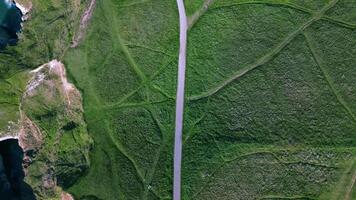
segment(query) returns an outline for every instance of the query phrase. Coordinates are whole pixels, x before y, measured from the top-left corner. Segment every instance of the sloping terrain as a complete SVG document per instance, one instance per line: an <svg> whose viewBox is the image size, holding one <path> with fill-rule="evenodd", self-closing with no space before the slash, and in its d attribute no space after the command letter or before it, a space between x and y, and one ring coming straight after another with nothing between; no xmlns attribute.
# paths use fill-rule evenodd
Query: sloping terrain
<svg viewBox="0 0 356 200"><path fill-rule="evenodd" d="M87 32L87 36L81 45L67 52L64 61L77 85L84 93L84 106L88 128L94 139L95 143L91 158L91 167L88 174L75 186L70 190L77 198L120 199L151 199L171 195L172 144L174 112L175 79L176 73L178 41L177 12L175 2L151 2L133 3L129 1L97 1L91 24Z"/></svg>
<svg viewBox="0 0 356 200"><path fill-rule="evenodd" d="M20 131L19 142L25 153L25 162L26 180L32 187L38 199L58 198L61 193L61 187L65 189L73 185L80 176L83 175L88 168L90 163L88 154L92 143L91 139L88 134L83 116L82 98L78 90L71 84L67 80L64 65L56 60L54 60L30 72L32 77L27 86L21 102L21 122L22 126Z"/></svg>
<svg viewBox="0 0 356 200"><path fill-rule="evenodd" d="M27 21L23 23L23 32L19 34L20 41L17 46L7 46L6 49L0 51L0 134L1 140L12 138L17 138L19 144L24 152L24 171L26 175L25 181L31 186L38 199L59 199L63 190L59 186L67 188L73 184L86 170L89 166L88 153L92 143L87 131L83 116L83 112L81 95L77 89L67 81L64 65L55 60L48 62L55 58L60 58L70 45L75 25L80 22L72 19L79 18L83 6L77 1L66 2L60 1L44 2L23 0L24 9L32 10L26 17Z"/></svg>
<svg viewBox="0 0 356 200"><path fill-rule="evenodd" d="M182 199L270 199L313 199L350 200L355 198L356 156L355 152L356 138L356 2L349 0L186 0L185 5L189 19L186 86L186 97L183 138ZM66 67L70 79L81 92L87 130L95 142L90 155L90 168L77 182L70 184L68 190L77 200L157 199L172 199L173 157L175 102L179 45L178 9L175 1L132 0L97 0L89 23L75 48L70 48L73 37L81 30L79 21L84 5L90 5L90 0L82 2L33 0L33 16L25 26L22 42L0 54L1 76L5 83L0 87L0 98L6 98L4 105L16 105L0 107L0 114L16 118L17 98L24 92L16 90L16 85L23 89L24 82L10 80L21 75L18 71L25 67L34 68L54 59L60 60ZM7 95L8 91L14 91L14 95ZM1 90L5 86L14 88Z"/></svg>
<svg viewBox="0 0 356 200"><path fill-rule="evenodd" d="M342 199L347 193L346 185L352 185L354 179L344 173L353 174L356 125L355 120L354 69L356 42L354 12L348 10L354 3L347 1L205 1L186 1L190 21L187 74L187 94L183 154L183 199L276 199L290 198L301 199ZM99 1L86 37L82 45L66 54L65 61L76 83L83 90L88 127L96 142L92 156L93 164L88 175L70 190L79 199L171 199L174 105L178 41L178 16L175 2L136 1Z"/></svg>

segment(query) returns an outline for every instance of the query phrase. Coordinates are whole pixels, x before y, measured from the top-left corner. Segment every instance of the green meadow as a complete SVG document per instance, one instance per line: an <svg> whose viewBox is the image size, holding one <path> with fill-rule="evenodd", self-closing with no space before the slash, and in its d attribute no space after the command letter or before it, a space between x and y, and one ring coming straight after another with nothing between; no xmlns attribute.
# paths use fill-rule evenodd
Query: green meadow
<svg viewBox="0 0 356 200"><path fill-rule="evenodd" d="M288 199L355 200L356 152L356 3L348 0L214 0L186 0L185 4L189 20L184 131L182 174L182 195L184 200L233 199L262 199L267 200ZM26 23L19 44L0 53L0 67L2 80L9 82L11 75L35 67L56 58L65 64L69 78L82 93L85 119L87 130L94 142L90 154L90 166L83 175L74 182L62 186L78 200L99 200L136 199L149 200L172 199L174 126L176 82L179 45L178 11L175 1L132 0L97 0L96 7L83 39L78 47L70 49L70 42L78 27L80 15L88 1L76 4L71 1L57 1L33 0L32 18ZM0 113L13 113L10 107L0 102ZM17 102L18 93L9 101ZM5 85L0 83L0 93Z"/></svg>

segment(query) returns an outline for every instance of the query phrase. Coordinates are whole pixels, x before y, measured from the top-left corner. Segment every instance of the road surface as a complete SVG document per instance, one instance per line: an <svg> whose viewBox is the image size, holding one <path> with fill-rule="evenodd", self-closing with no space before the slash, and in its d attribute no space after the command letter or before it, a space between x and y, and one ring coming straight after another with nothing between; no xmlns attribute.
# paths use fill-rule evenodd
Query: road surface
<svg viewBox="0 0 356 200"><path fill-rule="evenodd" d="M178 76L177 90L176 101L176 110L175 133L174 158L174 171L173 194L173 200L181 200L181 171L182 149L182 134L183 124L184 102L185 75L186 61L187 32L188 27L187 20L183 0L177 0L178 10L179 10L180 32L180 48L179 53Z"/></svg>

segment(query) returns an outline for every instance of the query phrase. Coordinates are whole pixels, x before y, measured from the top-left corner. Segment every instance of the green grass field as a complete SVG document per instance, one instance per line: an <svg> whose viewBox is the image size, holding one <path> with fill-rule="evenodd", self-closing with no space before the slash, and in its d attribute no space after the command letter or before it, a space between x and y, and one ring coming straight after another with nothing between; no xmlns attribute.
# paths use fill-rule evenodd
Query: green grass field
<svg viewBox="0 0 356 200"><path fill-rule="evenodd" d="M182 175L183 199L227 199L263 199L267 200L290 199L350 200L355 199L356 155L356 67L356 3L348 0L255 0L218 0L214 1L189 0L185 2L190 21L188 44ZM23 43L8 50L28 61L28 66L32 68L54 58L60 59L66 66L70 79L82 93L85 119L88 131L94 142L90 157L90 167L85 174L65 188L79 200L99 200L136 199L149 200L172 199L174 115L179 38L178 13L175 1L162 1L98 0L91 22L81 44L75 49L67 48L78 24L68 13L75 13L68 2L34 0L34 17L25 27ZM18 60L12 57L3 62L16 66L6 72L22 69ZM61 16L53 25L47 26L42 23Z"/></svg>

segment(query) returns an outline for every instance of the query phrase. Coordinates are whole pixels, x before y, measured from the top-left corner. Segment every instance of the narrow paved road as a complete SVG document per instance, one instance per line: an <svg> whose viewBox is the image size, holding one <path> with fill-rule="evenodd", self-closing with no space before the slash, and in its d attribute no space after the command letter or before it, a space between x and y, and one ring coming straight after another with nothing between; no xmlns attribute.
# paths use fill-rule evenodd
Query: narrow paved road
<svg viewBox="0 0 356 200"><path fill-rule="evenodd" d="M178 77L176 101L176 112L175 131L175 135L174 158L174 173L173 194L173 200L181 200L181 171L182 149L182 134L183 124L184 102L185 75L186 61L187 32L188 27L187 20L183 0L177 0L178 10L179 10L180 30L180 43L179 58L178 73Z"/></svg>

